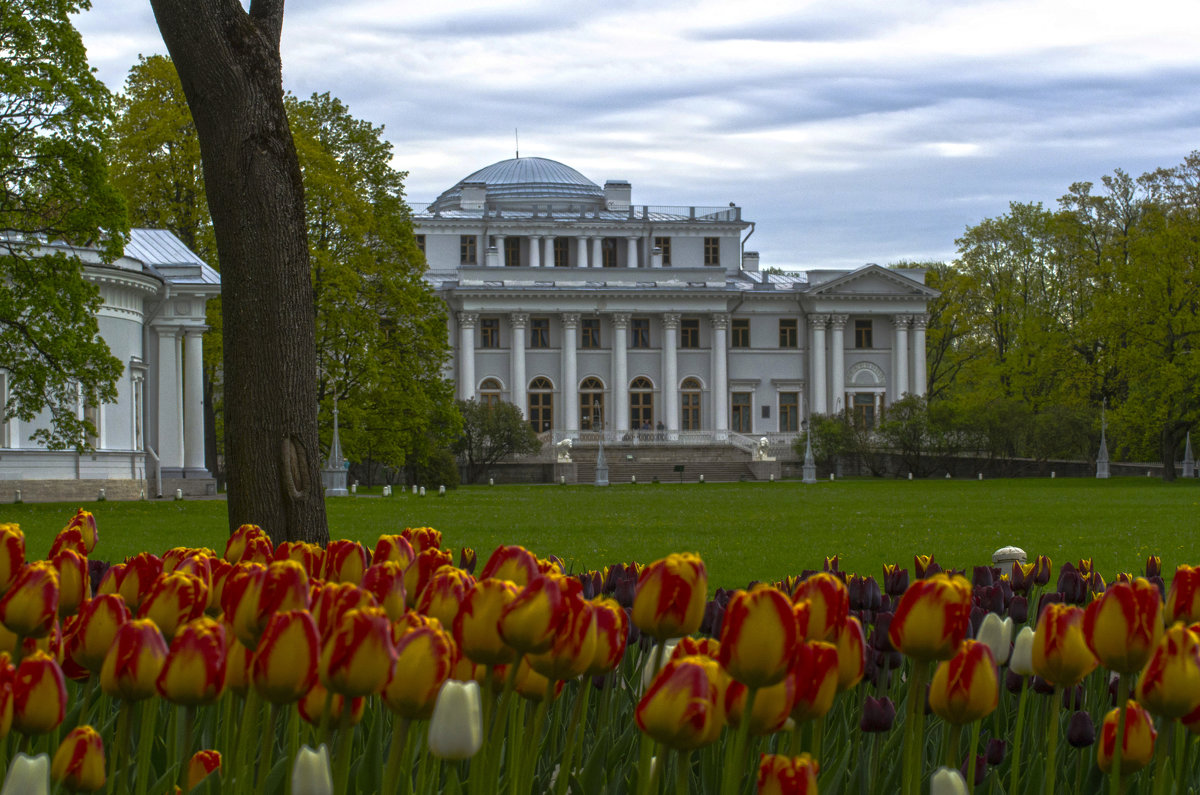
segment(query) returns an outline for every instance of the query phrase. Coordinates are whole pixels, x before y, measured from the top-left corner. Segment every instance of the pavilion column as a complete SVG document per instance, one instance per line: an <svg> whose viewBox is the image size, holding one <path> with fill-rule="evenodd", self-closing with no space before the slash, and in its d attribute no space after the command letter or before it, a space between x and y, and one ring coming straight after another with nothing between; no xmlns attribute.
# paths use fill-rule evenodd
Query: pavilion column
<svg viewBox="0 0 1200 795"><path fill-rule="evenodd" d="M913 373L910 388L913 393L923 397L927 391L926 350L926 329L928 318L928 314L917 314L912 316L912 333L911 337Z"/></svg>
<svg viewBox="0 0 1200 795"><path fill-rule="evenodd" d="M588 248L587 244L588 238L584 236L577 237L577 267L584 268L588 267Z"/></svg>
<svg viewBox="0 0 1200 795"><path fill-rule="evenodd" d="M591 267L597 268L602 267L603 262L602 251L602 237L590 237L591 245Z"/></svg>
<svg viewBox="0 0 1200 795"><path fill-rule="evenodd" d="M504 267L508 264L506 260L506 249L505 242L506 236L502 235L494 235L495 247L497 251L497 263L499 267Z"/></svg>
<svg viewBox="0 0 1200 795"><path fill-rule="evenodd" d="M181 383L180 340L177 328L158 328L158 452L162 469L181 470L184 462L183 455L184 449Z"/></svg>
<svg viewBox="0 0 1200 795"><path fill-rule="evenodd" d="M639 242L640 238L636 237L629 237L627 240L627 268L638 268L638 258Z"/></svg>
<svg viewBox="0 0 1200 795"><path fill-rule="evenodd" d="M577 330L580 314L576 313L563 313L562 318L562 343L561 356L562 384L561 393L563 397L565 428L569 431L578 431L580 418L578 399L579 395L577 372Z"/></svg>
<svg viewBox="0 0 1200 795"><path fill-rule="evenodd" d="M529 248L529 267L536 268L541 266L540 250L541 238L537 236L531 236L528 238Z"/></svg>
<svg viewBox="0 0 1200 795"><path fill-rule="evenodd" d="M728 399L727 350L728 316L723 314L712 315L711 323L712 327L712 393L713 427L716 431L728 431Z"/></svg>
<svg viewBox="0 0 1200 795"><path fill-rule="evenodd" d="M679 313L668 313L663 315L662 354L662 391L665 416L663 420L668 431L677 431L679 427L679 394L677 370L677 340L680 317Z"/></svg>
<svg viewBox="0 0 1200 795"><path fill-rule="evenodd" d="M555 267L555 257L554 246L555 236L547 236L543 238L544 242L544 248L543 267Z"/></svg>
<svg viewBox="0 0 1200 795"><path fill-rule="evenodd" d="M828 316L816 314L809 314L808 319L810 333L808 350L810 359L809 364L811 382L809 390L813 414L823 415L828 413L827 403L826 370L825 353L826 349L825 332Z"/></svg>
<svg viewBox="0 0 1200 795"><path fill-rule="evenodd" d="M478 313L468 312L460 312L458 316L460 336L458 363L459 367L459 392L461 400L472 400L475 396L475 327L478 320Z"/></svg>
<svg viewBox="0 0 1200 795"><path fill-rule="evenodd" d="M844 381L845 375L844 346L844 329L849 316L843 314L835 314L830 316L830 387L829 408L831 412L841 414L846 410Z"/></svg>
<svg viewBox="0 0 1200 795"><path fill-rule="evenodd" d="M902 398L909 391L908 376L909 365L908 360L908 328L910 321L910 316L897 314L892 317L894 335L893 340L893 380L894 386L892 402L894 402Z"/></svg>
<svg viewBox="0 0 1200 795"><path fill-rule="evenodd" d="M525 336L528 319L528 313L512 313L510 318L511 324L511 380L510 393L513 403L518 409L523 417L528 417L525 351Z"/></svg>
<svg viewBox="0 0 1200 795"><path fill-rule="evenodd" d="M626 431L630 429L629 400L629 383L627 365L627 331L630 319L630 313L613 313L612 318L612 391L616 424L615 428L619 431Z"/></svg>
<svg viewBox="0 0 1200 795"><path fill-rule="evenodd" d="M187 329L184 339L184 401L183 405L184 445L184 468L206 476L204 440L203 381L203 346L202 341L203 329Z"/></svg>

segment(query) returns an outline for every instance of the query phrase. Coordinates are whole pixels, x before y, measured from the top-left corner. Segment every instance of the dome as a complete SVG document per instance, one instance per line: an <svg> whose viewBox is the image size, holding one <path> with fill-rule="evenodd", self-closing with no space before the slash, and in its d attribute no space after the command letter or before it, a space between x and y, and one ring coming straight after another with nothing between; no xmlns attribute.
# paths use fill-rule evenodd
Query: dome
<svg viewBox="0 0 1200 795"><path fill-rule="evenodd" d="M439 210L458 206L464 183L481 183L486 185L487 203L513 205L547 201L556 203L565 201L585 204L602 203L604 199L603 189L569 166L547 158L527 157L500 161L474 172L440 195L431 208Z"/></svg>

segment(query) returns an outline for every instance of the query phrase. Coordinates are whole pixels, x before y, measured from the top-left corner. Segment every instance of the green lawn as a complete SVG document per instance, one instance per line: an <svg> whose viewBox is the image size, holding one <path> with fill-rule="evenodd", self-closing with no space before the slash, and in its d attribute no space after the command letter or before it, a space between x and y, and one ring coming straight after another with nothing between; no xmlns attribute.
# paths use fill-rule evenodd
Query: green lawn
<svg viewBox="0 0 1200 795"><path fill-rule="evenodd" d="M879 575L883 562L911 563L913 554L932 554L945 566L966 567L987 561L995 548L1014 543L1031 554L1048 554L1056 565L1090 555L1106 579L1121 571L1141 571L1148 553L1161 554L1165 573L1180 563L1200 564L1194 541L1200 510L1200 482L1126 478L1103 481L1089 479L950 481L849 480L805 486L796 482L617 486L475 486L455 489L446 495L342 498L328 501L332 537L356 538L372 546L378 535L424 524L441 530L447 547L471 546L482 560L500 543L520 544L543 556L555 553L577 570L619 561L650 561L673 551L695 551L707 562L712 586L739 587L753 579L772 580L820 566L826 555L840 554L843 570ZM142 549L160 553L175 545L225 547L225 505L223 501L93 503L83 506L96 513L101 539L94 556L116 561ZM19 523L26 532L30 557L45 554L55 533L73 514L74 504L4 505L0 519Z"/></svg>

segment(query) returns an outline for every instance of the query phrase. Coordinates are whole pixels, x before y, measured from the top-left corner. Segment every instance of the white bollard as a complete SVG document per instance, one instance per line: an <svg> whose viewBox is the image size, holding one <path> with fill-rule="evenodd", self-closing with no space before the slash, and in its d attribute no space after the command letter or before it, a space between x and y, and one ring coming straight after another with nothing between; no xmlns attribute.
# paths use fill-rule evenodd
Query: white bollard
<svg viewBox="0 0 1200 795"><path fill-rule="evenodd" d="M1056 473L1055 471L1051 471L1051 479L1055 479L1056 477Z"/></svg>
<svg viewBox="0 0 1200 795"><path fill-rule="evenodd" d="M98 494L97 501L106 501L106 493L104 488L100 488Z"/></svg>
<svg viewBox="0 0 1200 795"><path fill-rule="evenodd" d="M443 496L444 497L446 493L446 489L445 485L440 485L439 488L439 496Z"/></svg>
<svg viewBox="0 0 1200 795"><path fill-rule="evenodd" d="M16 488L14 498L14 503L19 504L23 503L22 495L22 491Z"/></svg>
<svg viewBox="0 0 1200 795"><path fill-rule="evenodd" d="M418 494L418 486L415 484L413 484L412 488L412 492L413 496Z"/></svg>
<svg viewBox="0 0 1200 795"><path fill-rule="evenodd" d="M181 488L177 488L175 494L175 500L179 501L183 499L183 494Z"/></svg>
<svg viewBox="0 0 1200 795"><path fill-rule="evenodd" d="M426 496L426 492L425 487L421 486L419 490L419 495L420 497L424 497Z"/></svg>
<svg viewBox="0 0 1200 795"><path fill-rule="evenodd" d="M391 496L391 485L384 485L382 491L382 496Z"/></svg>
<svg viewBox="0 0 1200 795"><path fill-rule="evenodd" d="M951 475L948 471L946 474L946 479L951 479Z"/></svg>
<svg viewBox="0 0 1200 795"><path fill-rule="evenodd" d="M775 480L774 475L772 472L769 476L769 482L773 483Z"/></svg>
<svg viewBox="0 0 1200 795"><path fill-rule="evenodd" d="M494 486L494 478L489 477L489 486Z"/></svg>
<svg viewBox="0 0 1200 795"><path fill-rule="evenodd" d="M981 481L983 480L983 475L981 471L979 474L978 472L978 480Z"/></svg>
<svg viewBox="0 0 1200 795"><path fill-rule="evenodd" d="M352 483L350 486L350 492L352 495L356 495L357 489L357 483Z"/></svg>
<svg viewBox="0 0 1200 795"><path fill-rule="evenodd" d="M831 472L829 475L829 479L831 482L835 480L835 474Z"/></svg>
<svg viewBox="0 0 1200 795"><path fill-rule="evenodd" d="M565 485L565 476L560 476L560 485Z"/></svg>
<svg viewBox="0 0 1200 795"><path fill-rule="evenodd" d="M913 473L910 471L908 474L908 480L912 481L913 479Z"/></svg>
<svg viewBox="0 0 1200 795"><path fill-rule="evenodd" d="M638 484L637 483L637 479L636 475L631 475L631 483L634 485Z"/></svg>
<svg viewBox="0 0 1200 795"><path fill-rule="evenodd" d="M704 483L705 479L703 474L699 474L699 483Z"/></svg>
<svg viewBox="0 0 1200 795"><path fill-rule="evenodd" d="M146 499L145 494L145 490L140 488L139 493L139 500L144 500Z"/></svg>

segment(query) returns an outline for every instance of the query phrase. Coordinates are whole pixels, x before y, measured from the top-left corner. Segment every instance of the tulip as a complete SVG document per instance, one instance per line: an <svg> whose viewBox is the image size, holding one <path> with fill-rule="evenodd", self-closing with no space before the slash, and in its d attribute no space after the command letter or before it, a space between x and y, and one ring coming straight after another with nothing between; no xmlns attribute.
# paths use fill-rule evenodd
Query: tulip
<svg viewBox="0 0 1200 795"><path fill-rule="evenodd" d="M565 684L564 680L552 680L532 668L528 657L522 657L519 663L514 682L514 688L520 696L534 703L539 703L545 700L549 694L551 702L560 694ZM507 666L499 666L496 671L501 679L507 677L510 672Z"/></svg>
<svg viewBox="0 0 1200 795"><path fill-rule="evenodd" d="M346 582L357 584L361 582L363 574L368 564L368 556L364 547L357 542L343 539L330 541L326 549L324 559L324 579L330 582Z"/></svg>
<svg viewBox="0 0 1200 795"><path fill-rule="evenodd" d="M79 614L79 623L76 633L77 641L72 650L73 659L78 663L93 673L99 673L103 665L105 657L112 646L117 632L121 625L131 620L131 614L123 599L118 594L105 594L97 597L85 603Z"/></svg>
<svg viewBox="0 0 1200 795"><path fill-rule="evenodd" d="M271 616L279 612L308 609L310 603L309 582L302 565L290 560L274 561L265 566L255 563L240 563L226 580L222 600L226 615L230 617L237 637L244 645L254 649Z"/></svg>
<svg viewBox="0 0 1200 795"><path fill-rule="evenodd" d="M366 696L381 690L386 684L396 658L396 652L386 614L379 608L360 608L345 612L332 634L324 638L319 661L319 673L322 684L331 691L350 697Z"/></svg>
<svg viewBox="0 0 1200 795"><path fill-rule="evenodd" d="M504 608L500 616L499 632L505 643L523 653L540 653L550 649L560 626L566 615L566 610L564 589L570 590L579 587L578 581L562 579L554 576L540 575L532 580L513 601Z"/></svg>
<svg viewBox="0 0 1200 795"><path fill-rule="evenodd" d="M934 555L914 555L914 567L915 575L917 580L923 580L929 577L942 572L942 567L934 561Z"/></svg>
<svg viewBox="0 0 1200 795"><path fill-rule="evenodd" d="M947 659L952 656L966 635L969 623L971 587L964 577L942 573L933 575L913 583L903 594L890 623L888 634L891 643L904 654L921 662Z"/></svg>
<svg viewBox="0 0 1200 795"><path fill-rule="evenodd" d="M1088 601L1089 585L1081 572L1068 562L1061 568L1056 588L1057 592L1061 594L1064 602L1071 604L1083 604Z"/></svg>
<svg viewBox="0 0 1200 795"><path fill-rule="evenodd" d="M47 754L39 754L31 758L23 752L18 752L10 766L2 788L0 788L0 795L50 795L50 761Z"/></svg>
<svg viewBox="0 0 1200 795"><path fill-rule="evenodd" d="M213 773L221 769L222 757L219 751L210 749L197 751L191 758L188 765L187 792L193 791L203 780Z"/></svg>
<svg viewBox="0 0 1200 795"><path fill-rule="evenodd" d="M221 613L222 609L224 588L229 575L234 571L234 565L222 558L215 557L209 560L209 565L211 576L211 584L207 611L215 617Z"/></svg>
<svg viewBox="0 0 1200 795"><path fill-rule="evenodd" d="M79 508L63 530L78 529L81 533L85 543L85 555L90 555L98 541L98 529L94 515L89 511Z"/></svg>
<svg viewBox="0 0 1200 795"><path fill-rule="evenodd" d="M1026 594L1034 586L1034 575L1036 567L1036 561L1033 563L1023 563L1019 561L1014 561L1012 565L1010 581L1012 590L1017 593Z"/></svg>
<svg viewBox="0 0 1200 795"><path fill-rule="evenodd" d="M780 682L757 690L749 726L749 734L753 736L764 736L781 730L787 722L795 699L796 679L792 677L786 677ZM728 724L733 727L741 727L749 692L747 686L737 681L724 682L725 697L724 704Z"/></svg>
<svg viewBox="0 0 1200 795"><path fill-rule="evenodd" d="M324 569L325 551L319 546L310 542L298 541L285 541L276 547L273 556L274 561L292 560L300 564L309 579L321 578Z"/></svg>
<svg viewBox="0 0 1200 795"><path fill-rule="evenodd" d="M936 770L931 777L930 784L930 795L966 795L969 791L966 780L960 771L945 767L941 767Z"/></svg>
<svg viewBox="0 0 1200 795"><path fill-rule="evenodd" d="M798 642L797 623L788 598L780 591L770 586L760 584L749 591L738 591L730 598L722 625L718 661L732 678L752 688L759 688L778 683L786 677Z"/></svg>
<svg viewBox="0 0 1200 795"><path fill-rule="evenodd" d="M315 621L307 610L291 610L271 615L251 663L250 678L256 691L268 702L279 705L294 703L309 691L317 678L317 667L320 642Z"/></svg>
<svg viewBox="0 0 1200 795"><path fill-rule="evenodd" d="M1052 561L1046 555L1038 555L1035 561L1034 580L1034 584L1038 586L1043 586L1047 584L1052 574Z"/></svg>
<svg viewBox="0 0 1200 795"><path fill-rule="evenodd" d="M117 591L125 600L131 611L136 612L150 591L162 571L162 561L157 556L143 552L128 559L120 571L117 587Z"/></svg>
<svg viewBox="0 0 1200 795"><path fill-rule="evenodd" d="M685 553L672 555L648 565L639 576L631 620L641 631L660 640L694 634L702 620L707 596L707 572L699 556Z"/></svg>
<svg viewBox="0 0 1200 795"><path fill-rule="evenodd" d="M430 723L428 739L429 751L440 759L455 760L467 759L475 755L481 747L483 730L479 688L478 683L472 681L465 684L448 679L442 686L438 694Z"/></svg>
<svg viewBox="0 0 1200 795"><path fill-rule="evenodd" d="M613 599L601 597L593 603L596 626L596 647L592 662L585 672L585 676L599 676L615 670L624 657L627 643L629 627L629 619L623 608Z"/></svg>
<svg viewBox="0 0 1200 795"><path fill-rule="evenodd" d="M440 549L442 545L442 534L433 528L427 527L405 528L400 535L410 543L417 555L427 550Z"/></svg>
<svg viewBox="0 0 1200 795"><path fill-rule="evenodd" d="M952 658L939 664L932 679L929 694L929 703L933 712L951 724L961 725L979 720L992 712L998 704L999 692L999 680L997 667L990 648L986 644L966 639Z"/></svg>
<svg viewBox="0 0 1200 795"><path fill-rule="evenodd" d="M493 578L510 581L521 587L525 586L539 574L536 557L522 546L501 545L497 547L485 564L480 575L480 579Z"/></svg>
<svg viewBox="0 0 1200 795"><path fill-rule="evenodd" d="M808 795L817 793L817 775L820 766L809 754L804 753L794 758L777 754L762 754L757 779L757 795Z"/></svg>
<svg viewBox="0 0 1200 795"><path fill-rule="evenodd" d="M339 725L344 721L347 727L355 726L360 722L365 713L366 700L362 697L348 698L340 694L330 694L321 684L319 680L314 680L312 686L297 703L298 712L305 721L314 726L320 727L323 720L332 725ZM329 716L325 715L325 704L329 703Z"/></svg>
<svg viewBox="0 0 1200 795"><path fill-rule="evenodd" d="M273 559L273 550L272 543L268 535L258 525L243 524L232 533L227 543L223 558L232 564L248 561L264 564Z"/></svg>
<svg viewBox="0 0 1200 795"><path fill-rule="evenodd" d="M50 558L59 578L58 616L61 617L74 614L91 593L87 558L72 550L62 550Z"/></svg>
<svg viewBox="0 0 1200 795"><path fill-rule="evenodd" d="M516 651L505 643L501 637L499 627L501 614L520 594L520 587L512 581L496 579L483 579L474 583L464 596L460 609L455 618L454 635L465 655L475 663L488 666L509 663L516 660Z"/></svg>
<svg viewBox="0 0 1200 795"><path fill-rule="evenodd" d="M1166 599L1165 616L1166 622L1183 621L1189 623L1200 621L1200 568L1181 564L1177 569Z"/></svg>
<svg viewBox="0 0 1200 795"><path fill-rule="evenodd" d="M327 747L323 744L315 751L308 746L302 746L292 767L291 784L291 795L333 795L333 784Z"/></svg>
<svg viewBox="0 0 1200 795"><path fill-rule="evenodd" d="M363 575L361 586L364 590L372 594L391 620L396 621L406 611L406 596L404 588L404 570L402 565L395 561L385 560L368 566Z"/></svg>
<svg viewBox="0 0 1200 795"><path fill-rule="evenodd" d="M846 586L841 579L831 573L819 572L811 576L799 584L792 597L795 602L806 600L810 602L810 614L805 639L835 642L848 614L849 606L849 594Z"/></svg>
<svg viewBox="0 0 1200 795"><path fill-rule="evenodd" d="M1095 727L1091 715L1085 710L1078 710L1072 714L1067 731L1067 741L1073 748L1082 748L1090 746L1095 742Z"/></svg>
<svg viewBox="0 0 1200 795"><path fill-rule="evenodd" d="M1033 671L1051 683L1065 687L1073 687L1098 666L1098 661L1086 642L1083 629L1085 611L1072 605L1058 604L1048 604L1042 612L1032 643L1031 656Z"/></svg>
<svg viewBox="0 0 1200 795"><path fill-rule="evenodd" d="M988 613L983 620L976 639L988 646L997 665L1004 665L1008 660L1011 649L1011 640L1013 623L1011 618L1001 619L996 613Z"/></svg>
<svg viewBox="0 0 1200 795"><path fill-rule="evenodd" d="M227 653L225 627L211 618L199 617L182 626L172 640L163 667L156 681L157 692L170 702L186 706L199 706L213 703L221 694L225 686Z"/></svg>
<svg viewBox="0 0 1200 795"><path fill-rule="evenodd" d="M1132 583L1116 583L1099 598L1088 605L1083 622L1083 632L1088 646L1105 667L1122 674L1134 674L1145 665L1153 652L1163 631L1162 604L1157 587L1140 577Z"/></svg>
<svg viewBox="0 0 1200 795"><path fill-rule="evenodd" d="M134 701L150 697L156 693L157 680L164 666L168 651L166 644L156 625L150 619L132 619L119 627L114 637L114 641L105 658L100 674L101 687L108 695Z"/></svg>
<svg viewBox="0 0 1200 795"><path fill-rule="evenodd" d="M652 739L674 750L692 750L711 743L719 737L725 721L723 705L722 673L717 662L708 657L689 656L672 660L657 674L635 709L635 719L639 728Z"/></svg>
<svg viewBox="0 0 1200 795"><path fill-rule="evenodd" d="M162 557L162 573L170 573L178 570L185 560L196 558L205 559L209 557L215 557L215 552L207 548L175 547L166 552Z"/></svg>
<svg viewBox="0 0 1200 795"><path fill-rule="evenodd" d="M909 574L907 568L902 568L897 564L883 564L883 574L884 590L886 594L892 597L899 597L907 590L909 583Z"/></svg>
<svg viewBox="0 0 1200 795"><path fill-rule="evenodd" d="M894 704L889 697L875 698L867 695L863 705L863 714L860 724L860 729L865 733L877 733L890 731L895 721L896 711Z"/></svg>
<svg viewBox="0 0 1200 795"><path fill-rule="evenodd" d="M443 566L453 565L451 553L435 548L420 551L405 570L405 580L404 584L407 602L409 607L415 607L418 598L424 590L429 580L435 572Z"/></svg>
<svg viewBox="0 0 1200 795"><path fill-rule="evenodd" d="M544 652L530 654L527 658L531 667L543 676L557 681L571 679L582 675L592 663L596 646L596 633L594 611L591 603L583 599L581 593L572 593L564 597L564 616L550 648Z"/></svg>
<svg viewBox="0 0 1200 795"><path fill-rule="evenodd" d="M342 616L350 610L379 606L373 595L360 587L350 583L323 583L312 587L311 611L316 620L319 634L323 638L329 635L342 620ZM398 620L403 620L414 614L405 614Z"/></svg>
<svg viewBox="0 0 1200 795"><path fill-rule="evenodd" d="M59 665L50 655L38 650L22 659L16 671L13 693L13 726L24 734L38 734L50 732L59 726L65 717L67 698L65 678Z"/></svg>
<svg viewBox="0 0 1200 795"><path fill-rule="evenodd" d="M859 618L849 617L842 627L837 639L839 667L838 678L838 692L842 692L856 686L863 677L866 669L866 644L865 633Z"/></svg>
<svg viewBox="0 0 1200 795"><path fill-rule="evenodd" d="M673 643L667 643L667 648L670 652L669 657L673 659L694 655L705 656L719 661L721 645L715 638L704 638L684 637Z"/></svg>
<svg viewBox="0 0 1200 795"><path fill-rule="evenodd" d="M243 644L233 639L233 634L230 626L226 624L226 638L227 636L225 671L225 685L227 689L242 697L246 697L250 684L250 671L254 654L254 650L248 648Z"/></svg>
<svg viewBox="0 0 1200 795"><path fill-rule="evenodd" d="M0 523L0 594L6 592L11 586L19 571L25 564L25 537L18 525L11 523Z"/></svg>
<svg viewBox="0 0 1200 795"><path fill-rule="evenodd" d="M83 557L87 557L86 545L81 531L77 528L66 528L58 533L53 542L46 559L51 560L64 550L69 550Z"/></svg>
<svg viewBox="0 0 1200 795"><path fill-rule="evenodd" d="M396 714L409 719L428 719L432 714L435 701L443 683L447 680L458 658L458 652L453 638L438 625L431 624L409 630L400 635L396 642L396 661L382 694L385 705Z"/></svg>
<svg viewBox="0 0 1200 795"><path fill-rule="evenodd" d="M1152 718L1147 710L1133 700L1126 701L1124 740L1121 747L1121 764L1120 768L1122 775L1129 775L1145 767L1152 759L1157 732L1154 728ZM1100 740L1097 746L1097 762L1102 771L1107 773L1112 769L1119 715L1119 709L1114 708L1107 713L1102 724Z"/></svg>
<svg viewBox="0 0 1200 795"><path fill-rule="evenodd" d="M798 645L793 665L789 675L796 680L795 700L790 715L797 723L822 717L831 709L838 685L839 663L837 647L829 643L818 641L806 641Z"/></svg>
<svg viewBox="0 0 1200 795"><path fill-rule="evenodd" d="M151 619L168 640L173 637L178 627L201 616L208 604L207 589L201 579L181 572L174 572L158 576L138 611L138 617Z"/></svg>
<svg viewBox="0 0 1200 795"><path fill-rule="evenodd" d="M0 619L8 629L20 637L43 637L50 633L57 616L59 592L58 572L50 561L36 561L24 566L18 573L11 586L0 599Z"/></svg>
<svg viewBox="0 0 1200 795"><path fill-rule="evenodd" d="M462 569L468 573L473 575L477 564L477 554L473 548L464 547L460 549L458 568Z"/></svg>
<svg viewBox="0 0 1200 795"><path fill-rule="evenodd" d="M51 777L54 782L72 792L92 792L102 789L106 782L104 745L100 734L91 725L84 725L71 730L62 741L54 755L51 765Z"/></svg>
<svg viewBox="0 0 1200 795"><path fill-rule="evenodd" d="M1032 656L1035 633L1030 627L1026 626L1016 636L1009 662L1009 667L1011 671L1021 676L1029 676L1034 673Z"/></svg>
<svg viewBox="0 0 1200 795"><path fill-rule="evenodd" d="M1166 630L1138 679L1136 689L1136 699L1153 714L1171 720L1184 717L1200 706L1200 636L1182 623L1177 623Z"/></svg>
<svg viewBox="0 0 1200 795"><path fill-rule="evenodd" d="M460 609L463 598L474 582L474 578L457 568L447 565L438 569L429 579L423 591L419 594L415 608L418 612L437 618L447 627L453 627L455 618Z"/></svg>

